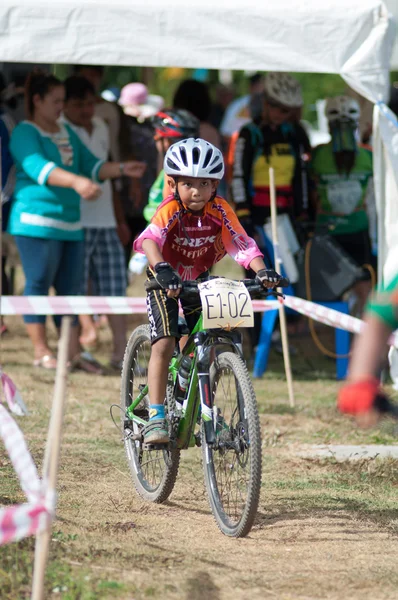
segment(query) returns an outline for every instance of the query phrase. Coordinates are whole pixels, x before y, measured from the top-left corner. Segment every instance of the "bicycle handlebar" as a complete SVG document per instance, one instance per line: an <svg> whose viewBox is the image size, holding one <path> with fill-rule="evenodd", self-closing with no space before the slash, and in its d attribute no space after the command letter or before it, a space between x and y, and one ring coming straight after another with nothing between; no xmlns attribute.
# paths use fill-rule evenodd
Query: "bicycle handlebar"
<svg viewBox="0 0 398 600"><path fill-rule="evenodd" d="M276 288L281 287L281 288L290 286L290 282L288 278L282 277L274 288L267 289L253 279L245 279L241 280L246 287L251 297L256 297L256 299L266 298L271 295L281 296L282 294L276 291ZM202 282L196 280L182 281L182 287L180 293L181 297L196 295L198 294L198 284ZM147 291L154 291L163 289L161 285L154 279L145 282L145 287ZM218 277L211 275L209 279L214 279Z"/></svg>

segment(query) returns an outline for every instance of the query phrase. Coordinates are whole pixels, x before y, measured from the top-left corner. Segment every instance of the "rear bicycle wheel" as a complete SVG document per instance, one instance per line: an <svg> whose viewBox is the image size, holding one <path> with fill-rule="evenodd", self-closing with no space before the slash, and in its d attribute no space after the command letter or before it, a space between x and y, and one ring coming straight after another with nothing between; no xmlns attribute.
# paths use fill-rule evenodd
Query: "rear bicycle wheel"
<svg viewBox="0 0 398 600"><path fill-rule="evenodd" d="M157 503L162 503L168 498L173 489L178 472L180 456L180 450L167 448L151 449L145 448L141 436L143 426L127 419L126 410L148 382L148 364L151 351L150 330L149 325L141 325L134 330L127 344L123 361L121 386L122 426L124 434L124 444L131 475L137 492L143 499ZM149 421L149 400L147 395L136 410L138 416Z"/></svg>
<svg viewBox="0 0 398 600"><path fill-rule="evenodd" d="M211 509L219 528L224 534L233 537L243 537L248 534L252 526L257 512L261 485L261 439L259 419L255 395L247 368L240 357L231 352L222 352L217 357L210 369L210 379L214 405L214 423L216 434L216 442L214 446L207 445L204 434L202 446L203 462L205 482Z"/></svg>

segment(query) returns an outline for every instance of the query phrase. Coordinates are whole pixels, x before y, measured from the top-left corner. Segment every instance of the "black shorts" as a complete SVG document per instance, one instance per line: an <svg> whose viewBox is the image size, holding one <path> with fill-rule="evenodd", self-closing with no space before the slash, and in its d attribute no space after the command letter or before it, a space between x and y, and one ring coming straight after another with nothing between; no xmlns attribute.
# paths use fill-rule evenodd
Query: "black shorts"
<svg viewBox="0 0 398 600"><path fill-rule="evenodd" d="M166 337L173 337L178 339L182 336L178 329L179 307L180 302L189 331L191 332L195 326L202 311L202 307L199 298L197 302L189 302L185 300L176 298L169 298L165 290L153 290L148 292L146 300L148 317L150 326L151 344L155 342L159 339ZM151 272L147 270L149 280L153 279ZM204 274L199 279L205 279Z"/></svg>

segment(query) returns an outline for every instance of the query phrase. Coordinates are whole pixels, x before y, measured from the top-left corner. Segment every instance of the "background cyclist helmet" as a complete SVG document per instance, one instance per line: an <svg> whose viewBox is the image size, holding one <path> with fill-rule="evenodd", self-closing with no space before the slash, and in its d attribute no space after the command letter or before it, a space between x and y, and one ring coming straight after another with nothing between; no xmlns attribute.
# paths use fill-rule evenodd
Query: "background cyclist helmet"
<svg viewBox="0 0 398 600"><path fill-rule="evenodd" d="M333 98L327 98L325 106L325 113L328 120L330 133L332 138L332 147L334 153L343 152L357 152L357 146L358 125L360 114L360 106L356 100L347 96L338 96Z"/></svg>
<svg viewBox="0 0 398 600"><path fill-rule="evenodd" d="M164 170L167 175L174 177L182 176L200 178L207 178L217 180L221 180L224 174L224 162L222 154L220 150L210 143L200 138L190 138L178 142L172 145L167 151L164 161Z"/></svg>
<svg viewBox="0 0 398 600"><path fill-rule="evenodd" d="M198 137L200 121L188 111L181 109L166 109L159 112L153 117L152 122L155 132L155 139L170 138L181 138Z"/></svg>
<svg viewBox="0 0 398 600"><path fill-rule="evenodd" d="M288 74L276 72L270 72L266 74L264 85L265 99L270 103L275 103L290 108L298 108L303 106L303 100L300 83L295 78Z"/></svg>

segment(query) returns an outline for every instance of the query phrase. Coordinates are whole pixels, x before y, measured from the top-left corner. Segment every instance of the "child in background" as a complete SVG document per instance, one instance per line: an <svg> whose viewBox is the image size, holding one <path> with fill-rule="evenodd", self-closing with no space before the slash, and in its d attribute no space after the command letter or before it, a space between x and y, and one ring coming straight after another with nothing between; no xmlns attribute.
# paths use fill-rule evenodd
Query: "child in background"
<svg viewBox="0 0 398 600"><path fill-rule="evenodd" d="M182 110L165 109L155 115L152 120L152 124L154 129L154 137L158 153L158 175L150 190L148 203L144 209L143 214L148 224L154 215L158 207L165 198L172 193L167 183L163 169L163 163L165 155L170 146L179 140L191 137L197 137L199 129L199 120L186 110ZM129 272L135 274L141 274L148 263L144 254L134 253L129 263Z"/></svg>
<svg viewBox="0 0 398 600"><path fill-rule="evenodd" d="M245 268L251 268L256 274L257 281L266 288L275 287L281 278L274 270L266 268L262 254L254 240L247 235L229 204L217 194L217 187L224 174L224 163L221 151L205 140L191 138L174 143L168 150L164 160L164 171L173 194L162 202L148 226L134 243L134 250L145 254L150 265L146 272L150 280L155 278L162 289L147 292L147 309L151 332L152 350L148 368L150 407L150 420L144 432L144 442L154 444L165 443L169 441L165 420L164 405L169 365L178 337L178 297L183 280L202 279L207 277L209 269L228 253L232 257ZM190 305L186 317L188 328L192 330L197 320L200 306L194 307ZM180 301L184 310L184 302Z"/></svg>

